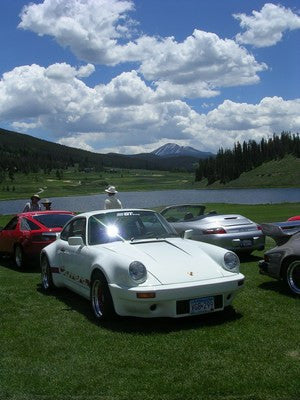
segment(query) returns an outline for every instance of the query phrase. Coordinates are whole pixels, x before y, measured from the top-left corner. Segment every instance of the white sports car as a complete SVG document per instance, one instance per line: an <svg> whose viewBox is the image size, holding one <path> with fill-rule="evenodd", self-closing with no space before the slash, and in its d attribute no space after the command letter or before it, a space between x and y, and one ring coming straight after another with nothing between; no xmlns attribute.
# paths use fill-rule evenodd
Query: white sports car
<svg viewBox="0 0 300 400"><path fill-rule="evenodd" d="M179 237L175 230L160 214L150 210L125 209L121 210L104 210L85 213L75 216L67 223L55 242L44 248L41 253L42 286L45 291L58 287L66 287L90 300L96 319L107 319L114 315L148 317L181 317L219 311L230 305L235 295L244 285L244 276L239 271L239 259L236 254L220 247L187 239L191 231L186 232L184 238Z"/></svg>

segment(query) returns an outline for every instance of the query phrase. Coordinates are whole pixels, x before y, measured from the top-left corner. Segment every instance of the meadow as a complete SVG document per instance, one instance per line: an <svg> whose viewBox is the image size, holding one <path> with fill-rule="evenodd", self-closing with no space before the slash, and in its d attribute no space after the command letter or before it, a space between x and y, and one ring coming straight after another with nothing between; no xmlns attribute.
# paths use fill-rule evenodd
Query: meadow
<svg viewBox="0 0 300 400"><path fill-rule="evenodd" d="M210 400L298 400L300 396L300 336L299 299L289 293L281 283L258 273L257 261L263 257L263 252L255 252L249 257L241 260L241 271L246 277L245 289L235 298L232 309L226 312L181 319L157 319L119 318L114 321L98 324L94 321L89 302L66 290L59 290L48 296L41 291L39 268L33 265L25 272L18 272L7 259L0 260L0 333L0 399L19 400L112 400L130 399L157 400L197 399ZM247 206L217 204L209 205L221 212L240 212L258 222L282 220L299 212L300 203L292 204ZM0 226L10 217L2 216L0 220ZM273 247L272 239L267 239L267 248Z"/></svg>
<svg viewBox="0 0 300 400"><path fill-rule="evenodd" d="M58 172L54 170L49 173L40 172L24 174L16 173L9 179L8 174L0 184L0 200L17 199L25 199L30 197L33 193L40 192L42 197L52 197L85 195L103 193L107 186L113 184L121 191L143 191L177 189L200 189L245 188L300 187L300 159L291 156L287 156L282 159L268 162L255 169L242 174L239 178L225 185L216 182L208 186L206 178L199 182L195 182L195 176L194 172L142 170L107 168L103 171L98 172L92 171L78 171L78 168L69 168Z"/></svg>

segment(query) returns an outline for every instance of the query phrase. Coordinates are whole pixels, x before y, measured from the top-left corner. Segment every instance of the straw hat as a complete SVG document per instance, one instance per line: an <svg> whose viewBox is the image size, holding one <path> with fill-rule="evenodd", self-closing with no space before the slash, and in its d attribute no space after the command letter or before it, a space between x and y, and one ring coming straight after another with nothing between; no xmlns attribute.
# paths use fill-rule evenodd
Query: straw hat
<svg viewBox="0 0 300 400"><path fill-rule="evenodd" d="M52 202L48 199L44 199L40 202L43 204L52 204Z"/></svg>
<svg viewBox="0 0 300 400"><path fill-rule="evenodd" d="M105 192L110 194L114 194L118 193L118 192L115 187L116 186L109 186L106 190L105 188Z"/></svg>
<svg viewBox="0 0 300 400"><path fill-rule="evenodd" d="M31 196L31 200L33 200L33 198L35 198L39 200L40 200L40 196L37 194L35 194Z"/></svg>

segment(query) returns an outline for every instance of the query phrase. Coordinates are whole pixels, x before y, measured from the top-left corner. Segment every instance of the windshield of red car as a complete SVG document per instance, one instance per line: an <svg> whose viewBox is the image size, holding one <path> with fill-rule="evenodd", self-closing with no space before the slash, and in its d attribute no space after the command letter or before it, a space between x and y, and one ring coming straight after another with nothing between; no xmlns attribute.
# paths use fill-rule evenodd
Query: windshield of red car
<svg viewBox="0 0 300 400"><path fill-rule="evenodd" d="M59 227L61 228L74 216L71 214L43 214L41 215L37 215L32 218L36 220L43 225L48 228L55 228Z"/></svg>

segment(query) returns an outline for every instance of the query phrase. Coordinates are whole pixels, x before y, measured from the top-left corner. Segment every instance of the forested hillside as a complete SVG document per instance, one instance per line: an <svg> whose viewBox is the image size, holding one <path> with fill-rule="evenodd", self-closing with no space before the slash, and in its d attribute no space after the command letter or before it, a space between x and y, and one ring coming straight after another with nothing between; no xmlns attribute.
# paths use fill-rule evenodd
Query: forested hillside
<svg viewBox="0 0 300 400"><path fill-rule="evenodd" d="M289 154L299 158L300 156L300 139L299 134L292 134L288 132L282 132L280 136L275 134L267 140L263 138L259 143L253 140L240 144L239 142L235 143L234 148L225 150L221 148L215 157L199 161L199 166L196 170L195 177L196 182L206 178L209 185L217 181L223 185L238 178L243 173L256 168L266 162L273 160L279 160Z"/></svg>
<svg viewBox="0 0 300 400"><path fill-rule="evenodd" d="M62 170L77 165L79 170L90 169L97 171L102 171L105 167L112 168L145 169L152 170L187 170L194 171L198 160L197 158L180 156L168 159L163 159L152 154L129 155L115 154L105 154L95 153L66 146L35 138L28 135L6 130L0 128L0 181L3 174L7 173L11 175L17 172L26 173L44 171L48 174L52 170Z"/></svg>

